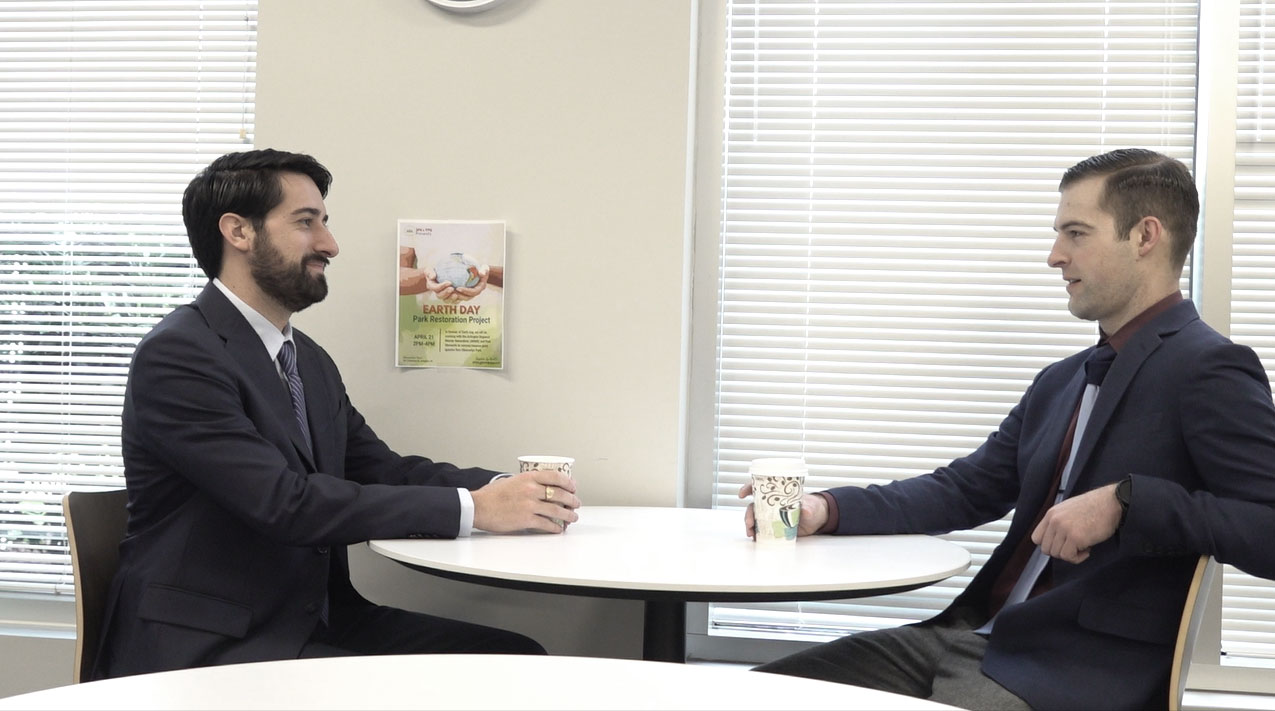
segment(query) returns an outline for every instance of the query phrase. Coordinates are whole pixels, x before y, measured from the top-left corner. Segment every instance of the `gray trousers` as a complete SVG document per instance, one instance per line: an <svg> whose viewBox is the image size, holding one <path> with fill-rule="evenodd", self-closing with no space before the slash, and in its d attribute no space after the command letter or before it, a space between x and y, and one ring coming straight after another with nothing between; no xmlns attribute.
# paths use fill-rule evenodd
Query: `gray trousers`
<svg viewBox="0 0 1275 711"><path fill-rule="evenodd" d="M924 699L959 707L992 711L1031 711L1027 703L981 672L980 666L987 647L987 638L973 632L974 626L968 621L958 619L941 624L923 623L850 635L756 667L755 671L798 676L866 687Z"/></svg>

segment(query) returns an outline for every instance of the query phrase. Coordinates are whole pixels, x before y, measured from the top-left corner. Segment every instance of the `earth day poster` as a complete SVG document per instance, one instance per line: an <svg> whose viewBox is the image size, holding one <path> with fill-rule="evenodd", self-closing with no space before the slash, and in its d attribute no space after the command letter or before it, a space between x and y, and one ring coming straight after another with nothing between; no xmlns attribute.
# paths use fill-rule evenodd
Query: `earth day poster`
<svg viewBox="0 0 1275 711"><path fill-rule="evenodd" d="M458 367L488 369L503 369L503 295L506 227L504 221L472 221L401 219L397 222L398 240L398 280L396 365L400 367Z"/></svg>

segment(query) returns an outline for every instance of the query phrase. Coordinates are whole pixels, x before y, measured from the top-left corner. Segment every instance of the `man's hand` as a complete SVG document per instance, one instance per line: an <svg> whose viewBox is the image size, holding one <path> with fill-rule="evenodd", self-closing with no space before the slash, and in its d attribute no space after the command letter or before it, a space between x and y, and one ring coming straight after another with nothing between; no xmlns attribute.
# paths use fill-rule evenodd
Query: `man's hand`
<svg viewBox="0 0 1275 711"><path fill-rule="evenodd" d="M798 536L807 536L815 534L827 522L828 514L827 503L822 496L814 494L805 494L801 501L798 528ZM753 503L747 506L745 513L745 523L746 535L755 540L755 521ZM739 498L743 499L752 494L751 482L743 485L739 492Z"/></svg>
<svg viewBox="0 0 1275 711"><path fill-rule="evenodd" d="M1080 563L1089 557L1089 552L1092 547L1111 538L1118 528L1121 516L1121 507L1115 496L1116 485L1112 484L1065 500L1050 508L1031 535L1032 542L1038 544L1046 555L1072 563Z"/></svg>
<svg viewBox="0 0 1275 711"><path fill-rule="evenodd" d="M558 533L564 531L567 525L578 520L576 510L582 502L575 496L575 482L571 477L554 470L526 472L496 480L471 493L474 503L474 528L499 533L530 530ZM562 520L561 525L553 519Z"/></svg>

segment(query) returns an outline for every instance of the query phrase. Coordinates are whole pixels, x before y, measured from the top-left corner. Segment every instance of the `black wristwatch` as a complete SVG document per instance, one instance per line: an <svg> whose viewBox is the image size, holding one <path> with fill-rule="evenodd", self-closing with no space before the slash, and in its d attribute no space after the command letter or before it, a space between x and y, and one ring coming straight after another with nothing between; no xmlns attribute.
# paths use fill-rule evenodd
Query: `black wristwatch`
<svg viewBox="0 0 1275 711"><path fill-rule="evenodd" d="M1118 528L1123 526L1128 512L1131 494L1132 480L1131 476L1127 476L1116 485L1115 492L1115 496L1121 508L1121 514Z"/></svg>

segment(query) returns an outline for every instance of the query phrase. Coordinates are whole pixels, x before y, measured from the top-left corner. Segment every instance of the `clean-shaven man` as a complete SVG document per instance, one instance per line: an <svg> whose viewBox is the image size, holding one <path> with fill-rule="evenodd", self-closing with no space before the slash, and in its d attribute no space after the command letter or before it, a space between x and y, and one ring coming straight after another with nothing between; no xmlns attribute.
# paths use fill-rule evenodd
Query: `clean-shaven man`
<svg viewBox="0 0 1275 711"><path fill-rule="evenodd" d="M1275 525L1275 408L1266 375L1252 350L1232 343L1201 321L1193 305L1178 293L1181 272L1195 236L1199 205L1193 179L1183 164L1150 150L1122 149L1090 158L1069 169L1062 179L1049 264L1062 274L1072 315L1099 323L1099 344L1043 369L1001 425L976 451L928 474L883 486L841 487L803 497L799 534L941 533L975 527L1015 511L1008 534L967 588L946 611L923 623L845 637L761 666L759 670L862 685L976 709L1142 709L1166 706L1173 646L1190 578L1199 555L1211 555L1259 577L1275 577L1275 549L1268 542Z"/></svg>

